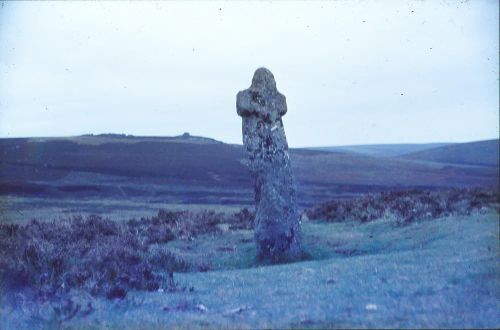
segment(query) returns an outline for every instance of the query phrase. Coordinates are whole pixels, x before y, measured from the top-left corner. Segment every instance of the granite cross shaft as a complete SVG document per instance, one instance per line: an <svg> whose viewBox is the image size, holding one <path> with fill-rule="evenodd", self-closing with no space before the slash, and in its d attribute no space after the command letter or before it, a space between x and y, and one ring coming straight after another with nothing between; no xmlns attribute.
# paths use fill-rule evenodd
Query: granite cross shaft
<svg viewBox="0 0 500 330"><path fill-rule="evenodd" d="M301 231L298 211L295 180L292 172L286 137L281 117L286 114L287 108L285 96L278 92L273 74L267 68L258 68L255 73L250 88L238 93L236 106L238 115L242 117L243 142L247 153L247 165L251 173L254 185L256 208L255 231L254 235L257 246L257 253L260 258L267 259L274 261L298 259L300 257Z"/></svg>

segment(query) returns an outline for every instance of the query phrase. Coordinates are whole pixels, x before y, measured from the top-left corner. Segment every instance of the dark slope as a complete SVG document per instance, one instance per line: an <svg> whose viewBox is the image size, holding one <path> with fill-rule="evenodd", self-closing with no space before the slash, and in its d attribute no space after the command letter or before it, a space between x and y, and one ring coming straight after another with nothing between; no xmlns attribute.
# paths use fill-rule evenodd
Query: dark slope
<svg viewBox="0 0 500 330"><path fill-rule="evenodd" d="M420 160L452 164L475 165L499 167L499 139L494 140L489 140L474 142L449 145L408 154L402 156L403 158L411 160Z"/></svg>
<svg viewBox="0 0 500 330"><path fill-rule="evenodd" d="M0 139L0 194L38 195L43 197L100 196L121 198L140 197L177 203L252 203L253 195L248 171L243 163L245 156L242 146L226 144L210 139L188 137L164 138L113 136L87 136L72 138L34 139ZM290 152L299 187L299 197L303 205L345 194L420 187L435 188L473 186L498 186L498 167L465 167L424 163L403 159L378 158L352 153L326 152L303 149L294 149Z"/></svg>

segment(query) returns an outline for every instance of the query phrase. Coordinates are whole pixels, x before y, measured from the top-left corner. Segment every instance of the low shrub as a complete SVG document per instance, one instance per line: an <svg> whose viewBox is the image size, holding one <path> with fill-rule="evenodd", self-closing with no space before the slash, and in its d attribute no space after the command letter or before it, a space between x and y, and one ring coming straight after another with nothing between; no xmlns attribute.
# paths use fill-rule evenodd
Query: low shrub
<svg viewBox="0 0 500 330"><path fill-rule="evenodd" d="M73 288L82 288L96 296L105 296L111 299L124 297L130 289L151 291L160 289L171 290L177 289L173 280L173 272L182 270L186 267L184 262L167 250L152 249L149 245L153 243L164 242L174 239L172 232L166 228L156 228L157 225L147 226L133 226L130 222L124 225L96 216L83 217L79 216L69 219L41 223L35 220L26 225L0 224L0 279L5 289L28 287L36 289L40 296L49 297L61 292L66 292Z"/></svg>
<svg viewBox="0 0 500 330"><path fill-rule="evenodd" d="M139 221L135 220L128 221L128 225L131 231L144 236L147 240L149 244L156 243L165 243L175 238L188 239L203 234L219 232L217 225L226 222L226 214L208 210L204 210L199 212L179 211L173 211L160 209L155 217L147 218L143 218Z"/></svg>
<svg viewBox="0 0 500 330"><path fill-rule="evenodd" d="M415 190L387 192L372 194L357 198L340 200L333 200L306 210L305 212L309 219L319 219L334 222L342 222L348 220L367 222L386 217L393 217L399 223L407 223L423 219L431 219L453 215L467 215L499 204L499 195L497 191L474 189L455 189L446 191L431 191Z"/></svg>
<svg viewBox="0 0 500 330"><path fill-rule="evenodd" d="M123 222L114 221L95 215L91 215L85 218L81 216L49 222L32 221L26 225L10 224L0 224L0 283L6 289L35 288L41 297L48 297L77 288L83 289L95 296L104 296L110 299L125 297L129 289L151 291L160 289L171 291L179 288L173 281L173 273L193 269L207 270L208 266L203 264L193 268L183 259L161 246L175 239L190 239L203 234L216 234L221 232L219 224L228 224L231 229L250 229L253 225L254 214L246 208L231 215L207 210L198 212L161 210L154 216L149 218L133 219Z"/></svg>
<svg viewBox="0 0 500 330"><path fill-rule="evenodd" d="M246 208L244 208L239 211L233 214L232 219L230 223L230 229L234 229L232 230L239 229L254 229L255 212L251 211Z"/></svg>

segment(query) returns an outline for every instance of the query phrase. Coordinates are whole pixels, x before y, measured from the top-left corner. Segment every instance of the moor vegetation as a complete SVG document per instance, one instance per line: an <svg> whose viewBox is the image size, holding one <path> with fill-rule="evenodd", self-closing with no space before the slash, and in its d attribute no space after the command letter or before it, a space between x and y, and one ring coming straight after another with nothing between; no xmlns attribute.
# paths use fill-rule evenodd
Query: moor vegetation
<svg viewBox="0 0 500 330"><path fill-rule="evenodd" d="M119 135L101 135L61 138L14 138L0 139L0 194L1 198L20 197L33 197L45 200L56 199L102 198L129 201L134 200L159 201L167 203L233 205L251 205L253 201L252 185L248 171L242 160L246 157L242 146L222 143L208 139L188 136L174 137L138 137ZM362 147L320 150L290 148L293 169L297 180L298 202L301 207L312 207L321 200L362 193L388 191L404 187L422 189L446 189L455 187L498 186L499 179L498 162L498 140L453 145L446 149L419 145L418 148L430 148L424 153L404 154L415 150L415 146L402 145ZM476 164L469 167L463 164Z"/></svg>
<svg viewBox="0 0 500 330"><path fill-rule="evenodd" d="M219 225L229 221L228 229L252 228L253 215L245 209L232 215L227 215L210 211L194 212L160 210L156 216L123 222L114 221L94 215L84 218L80 216L49 222L32 221L27 225L11 224L0 224L0 283L2 291L26 288L34 289L40 298L50 298L57 294L67 292L72 289L83 289L95 296L104 296L110 299L126 297L128 289L154 291L159 290L170 291L182 289L173 280L173 272L190 270L195 267L160 245L175 239L193 239L196 235L221 232Z"/></svg>
<svg viewBox="0 0 500 330"><path fill-rule="evenodd" d="M75 289L81 289L93 295L110 299L126 297L128 290L163 291L192 290L175 283L173 276L174 272L206 271L211 268L206 263L196 264L171 251L165 244L174 240L190 241L203 234L219 235L232 230L253 229L254 212L244 208L234 214L209 211L172 211L161 209L155 216L125 221L114 221L94 215L86 217L79 216L47 222L33 220L25 225L0 223L0 290L13 292L24 289L30 290L41 299L50 299ZM493 207L498 208L499 198L498 191L466 189L435 192L415 190L374 194L347 200L334 200L306 210L305 214L311 219L324 220L334 222L352 221L367 222L382 218L392 219L398 224L407 224L417 220L432 219L447 216L466 215Z"/></svg>
<svg viewBox="0 0 500 330"><path fill-rule="evenodd" d="M385 192L374 194L369 194L358 198L343 200L333 200L306 210L305 214L311 219L319 219L334 222L340 222L351 220L366 222L384 218L391 218L400 224L406 224L418 220L433 219L446 216L469 215L474 212L483 210L492 206L498 208L499 194L497 190L472 189L455 189L446 191L432 191L416 190Z"/></svg>

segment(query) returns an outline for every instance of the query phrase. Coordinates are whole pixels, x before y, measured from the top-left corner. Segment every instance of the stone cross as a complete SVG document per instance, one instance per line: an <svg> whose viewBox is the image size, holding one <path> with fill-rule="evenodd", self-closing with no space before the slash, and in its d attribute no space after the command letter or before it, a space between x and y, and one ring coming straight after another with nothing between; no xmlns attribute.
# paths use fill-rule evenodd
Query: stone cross
<svg viewBox="0 0 500 330"><path fill-rule="evenodd" d="M254 185L256 208L255 231L254 235L256 240L258 256L272 261L291 260L300 258L301 231L297 203L295 180L292 172L282 117L287 112L287 108L285 96L278 92L273 74L267 68L258 68L255 73L250 88L238 92L236 105L238 115L242 117L243 142L247 152L248 164L251 173Z"/></svg>

